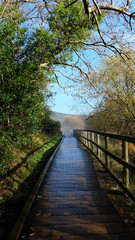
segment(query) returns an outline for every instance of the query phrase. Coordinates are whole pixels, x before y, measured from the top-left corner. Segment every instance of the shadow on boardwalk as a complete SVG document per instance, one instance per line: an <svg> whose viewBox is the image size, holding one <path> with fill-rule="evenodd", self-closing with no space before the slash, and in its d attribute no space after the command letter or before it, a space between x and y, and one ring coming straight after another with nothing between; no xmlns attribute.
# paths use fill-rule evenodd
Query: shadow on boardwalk
<svg viewBox="0 0 135 240"><path fill-rule="evenodd" d="M108 200L106 189L102 189L99 184L92 160L88 154L79 144L75 138L71 135L67 135L64 140L51 166L47 175L42 184L39 192L32 207L31 211L23 229L21 234L20 239L34 240L53 239L69 239L78 240L82 239L99 240L130 240L135 239L134 236L129 235L128 229L109 199Z"/></svg>

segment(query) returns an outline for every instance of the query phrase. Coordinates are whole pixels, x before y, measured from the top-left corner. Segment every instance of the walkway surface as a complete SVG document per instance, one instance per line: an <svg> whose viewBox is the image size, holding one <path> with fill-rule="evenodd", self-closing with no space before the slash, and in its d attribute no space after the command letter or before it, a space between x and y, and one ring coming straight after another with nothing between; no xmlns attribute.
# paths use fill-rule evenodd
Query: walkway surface
<svg viewBox="0 0 135 240"><path fill-rule="evenodd" d="M20 239L39 240L63 239L66 240L82 240L86 239L95 240L124 240L132 239L128 236L128 232L122 220L108 198L106 192L99 185L92 161L86 151L82 148L74 137L69 135L65 137L63 142L50 168L48 173L41 186L40 190L34 203L28 218L21 234Z"/></svg>

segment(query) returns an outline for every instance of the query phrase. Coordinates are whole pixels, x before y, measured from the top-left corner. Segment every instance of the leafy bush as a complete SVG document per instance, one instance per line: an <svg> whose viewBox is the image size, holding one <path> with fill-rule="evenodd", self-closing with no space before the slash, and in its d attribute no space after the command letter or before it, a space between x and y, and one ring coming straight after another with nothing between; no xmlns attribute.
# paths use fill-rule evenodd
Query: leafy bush
<svg viewBox="0 0 135 240"><path fill-rule="evenodd" d="M44 131L48 134L55 134L59 132L60 132L61 126L60 122L58 121L56 121L50 118L44 118L42 121L43 131Z"/></svg>

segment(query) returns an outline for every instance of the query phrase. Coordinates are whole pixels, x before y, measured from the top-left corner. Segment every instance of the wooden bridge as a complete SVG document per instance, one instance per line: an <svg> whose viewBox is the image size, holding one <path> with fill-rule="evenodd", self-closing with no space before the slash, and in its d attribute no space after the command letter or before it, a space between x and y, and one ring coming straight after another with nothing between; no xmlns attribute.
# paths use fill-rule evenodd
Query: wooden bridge
<svg viewBox="0 0 135 240"><path fill-rule="evenodd" d="M40 240L62 239L65 240L89 240L131 240L135 239L135 232L130 232L108 197L106 189L102 188L98 181L97 174L93 164L93 159L91 159L88 153L73 135L69 135L64 137L63 141L42 183L35 200L31 208L30 213L26 220L20 235L18 239ZM12 234L12 239L17 240L15 239Z"/></svg>

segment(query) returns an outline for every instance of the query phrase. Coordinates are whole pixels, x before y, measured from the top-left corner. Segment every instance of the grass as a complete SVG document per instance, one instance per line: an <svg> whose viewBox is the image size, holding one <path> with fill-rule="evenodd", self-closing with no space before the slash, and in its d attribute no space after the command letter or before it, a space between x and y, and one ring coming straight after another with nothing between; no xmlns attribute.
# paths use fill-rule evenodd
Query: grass
<svg viewBox="0 0 135 240"><path fill-rule="evenodd" d="M0 213L1 217L0 222L1 227L0 232L0 239L7 239L8 236L26 200L36 181L46 164L55 149L61 140L63 136L55 137L46 137L45 143L43 136L38 136L38 140L40 143L36 149L26 149L23 151L16 149L14 156L15 156L15 164L12 164L12 167L9 172L11 172L5 178L1 180L0 191Z"/></svg>

